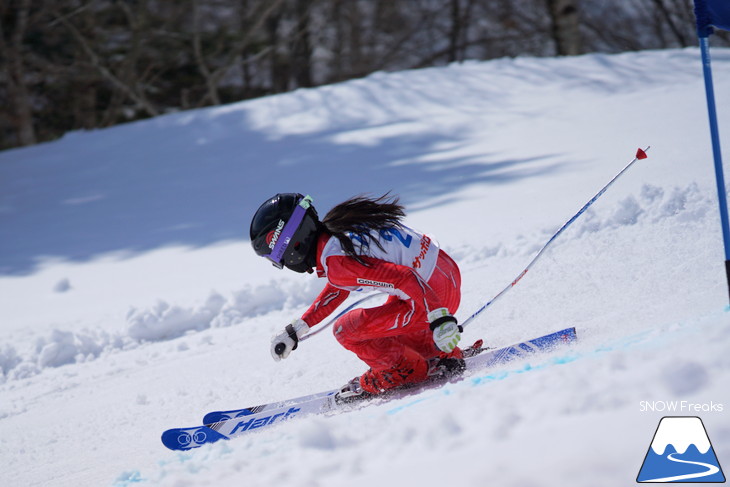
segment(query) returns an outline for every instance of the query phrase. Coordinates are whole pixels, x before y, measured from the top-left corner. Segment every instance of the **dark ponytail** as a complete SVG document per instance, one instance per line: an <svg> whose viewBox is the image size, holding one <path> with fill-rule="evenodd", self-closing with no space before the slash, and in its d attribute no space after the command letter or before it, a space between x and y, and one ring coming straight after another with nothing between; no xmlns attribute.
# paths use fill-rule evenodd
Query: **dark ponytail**
<svg viewBox="0 0 730 487"><path fill-rule="evenodd" d="M356 259L359 263L364 263L357 253L350 235L355 235L359 241L367 245L372 241L382 249L383 248L379 241L371 239L370 232L390 228L402 226L402 220L405 216L404 206L400 205L398 197L391 197L387 193L379 197L373 198L358 196L351 198L335 206L327 213L322 222L327 231L339 240L346 254Z"/></svg>

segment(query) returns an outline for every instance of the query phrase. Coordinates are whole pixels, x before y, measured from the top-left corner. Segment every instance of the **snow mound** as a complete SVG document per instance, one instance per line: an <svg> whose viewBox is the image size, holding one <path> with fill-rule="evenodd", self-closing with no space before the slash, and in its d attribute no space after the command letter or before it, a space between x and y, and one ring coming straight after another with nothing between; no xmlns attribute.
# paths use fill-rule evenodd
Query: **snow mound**
<svg viewBox="0 0 730 487"><path fill-rule="evenodd" d="M107 353L134 348L145 343L167 341L212 328L236 326L244 323L247 319L277 311L298 309L309 305L321 289L322 283L310 280L304 285L289 281L276 282L255 286L246 286L226 297L216 292L211 292L204 303L198 306L185 306L160 300L152 306L140 309L130 308L126 316L127 327L115 332L98 329L68 330L54 329L47 335L36 337L33 343L25 342L24 346L16 344L4 344L0 350L0 381L24 379L40 373L45 369L94 360Z"/></svg>
<svg viewBox="0 0 730 487"><path fill-rule="evenodd" d="M707 193L700 190L699 186L693 182L683 188L675 187L668 189L649 184L643 186L639 195L633 195L625 197L613 208L611 213L603 212L592 208L587 211L584 219L579 226L579 233L593 233L608 228L636 225L643 220L653 223L666 219L674 219L681 223L689 223L701 220L714 208L715 203Z"/></svg>

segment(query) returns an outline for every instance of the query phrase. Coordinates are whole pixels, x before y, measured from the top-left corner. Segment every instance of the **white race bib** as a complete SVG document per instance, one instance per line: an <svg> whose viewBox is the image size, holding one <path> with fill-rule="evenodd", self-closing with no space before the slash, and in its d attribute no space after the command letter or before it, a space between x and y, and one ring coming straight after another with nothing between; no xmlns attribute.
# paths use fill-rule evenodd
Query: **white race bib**
<svg viewBox="0 0 730 487"><path fill-rule="evenodd" d="M354 234L349 235L354 245L355 251L359 255L375 258L414 269L425 282L429 280L435 268L439 250L438 244L428 236L406 226L401 226L371 232L365 237ZM343 255L344 251L338 239L334 237L326 244L321 259L326 272L326 257L336 255Z"/></svg>

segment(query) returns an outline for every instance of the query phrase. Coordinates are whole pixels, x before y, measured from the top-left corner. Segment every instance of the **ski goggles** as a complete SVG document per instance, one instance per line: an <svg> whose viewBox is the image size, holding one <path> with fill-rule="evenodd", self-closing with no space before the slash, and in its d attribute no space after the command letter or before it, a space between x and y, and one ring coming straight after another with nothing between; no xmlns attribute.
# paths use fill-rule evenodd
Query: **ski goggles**
<svg viewBox="0 0 730 487"><path fill-rule="evenodd" d="M276 236L277 240L270 254L266 256L276 268L283 269L284 265L284 255L293 236L300 226L305 216L307 211L311 207L313 199L308 194L299 201L292 214L281 230L280 234Z"/></svg>

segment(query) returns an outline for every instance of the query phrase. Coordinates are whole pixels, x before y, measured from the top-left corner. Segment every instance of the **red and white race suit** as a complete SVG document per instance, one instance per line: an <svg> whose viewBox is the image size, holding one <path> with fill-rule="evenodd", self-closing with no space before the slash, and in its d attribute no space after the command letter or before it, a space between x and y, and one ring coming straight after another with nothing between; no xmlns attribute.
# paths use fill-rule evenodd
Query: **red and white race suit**
<svg viewBox="0 0 730 487"><path fill-rule="evenodd" d="M453 315L459 306L461 278L458 266L430 237L408 227L403 226L371 232L371 240L352 236L356 252L365 264L346 254L337 238L325 233L320 236L317 247L317 273L319 277L326 277L328 282L316 300L301 318L311 327L315 325L331 314L353 291L379 291L391 295L383 305L372 308L353 310L338 319L333 330L336 339L346 348L352 351L373 370L384 370L403 365L416 372L408 381L416 382L425 379L427 371L427 359L442 355L434 343L427 317L429 311L446 306ZM457 348L453 356L461 356Z"/></svg>

